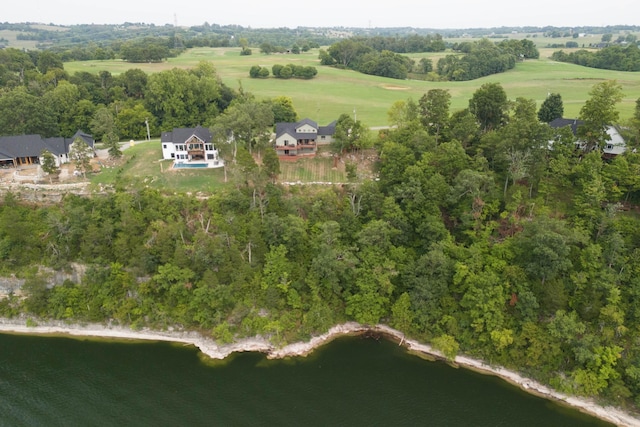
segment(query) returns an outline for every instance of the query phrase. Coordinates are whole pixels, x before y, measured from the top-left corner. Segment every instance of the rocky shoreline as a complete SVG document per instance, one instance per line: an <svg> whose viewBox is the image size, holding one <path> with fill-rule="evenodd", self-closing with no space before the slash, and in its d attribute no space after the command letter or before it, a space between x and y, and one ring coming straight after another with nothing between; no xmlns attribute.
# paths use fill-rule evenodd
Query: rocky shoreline
<svg viewBox="0 0 640 427"><path fill-rule="evenodd" d="M341 336L354 335L370 332L378 333L396 341L411 351L439 359L445 359L441 353L430 346L405 337L401 332L384 325L378 325L371 327L352 322L334 326L326 333L312 338L306 342L298 342L278 348L262 337L245 338L230 344L219 345L213 339L205 337L196 332L191 332L174 330L160 331L147 329L135 330L118 326L112 326L99 324L71 325L60 322L51 322L41 323L36 326L26 326L26 321L22 319L0 319L0 333L37 334L53 334L137 340L168 341L182 343L195 346L203 353L212 359L223 359L235 352L263 352L271 359L305 356L317 348ZM501 367L491 366L479 360L464 356L457 356L453 362L457 365L483 373L497 376L517 386L530 393L552 400L558 401L604 420L620 426L640 427L640 419L615 407L604 407L591 400L567 395L558 392L542 384Z"/></svg>

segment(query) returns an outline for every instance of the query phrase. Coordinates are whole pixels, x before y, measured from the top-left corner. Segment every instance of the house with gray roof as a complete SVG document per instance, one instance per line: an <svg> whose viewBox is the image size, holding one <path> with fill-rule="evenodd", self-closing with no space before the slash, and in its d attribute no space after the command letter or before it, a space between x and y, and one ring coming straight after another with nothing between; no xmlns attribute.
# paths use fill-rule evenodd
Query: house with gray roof
<svg viewBox="0 0 640 427"><path fill-rule="evenodd" d="M45 138L37 134L9 136L0 136L0 166L5 167L16 167L26 165L41 164L41 153L46 150L52 153L55 157L57 166L59 166L70 161L69 155L72 149L73 144L77 137L81 139L93 150L95 142L91 135L89 135L79 130L70 138L59 137Z"/></svg>
<svg viewBox="0 0 640 427"><path fill-rule="evenodd" d="M330 144L333 140L336 125L335 121L326 126L320 126L313 120L306 118L295 123L280 122L276 124L275 148L278 155L282 158L287 158L299 156L315 156L318 146Z"/></svg>
<svg viewBox="0 0 640 427"><path fill-rule="evenodd" d="M218 152L213 143L213 135L209 129L198 126L194 128L175 128L171 131L163 132L161 136L161 140L163 159L174 161L173 166L176 168L195 168L199 167L208 168L222 167L224 163L219 157Z"/></svg>
<svg viewBox="0 0 640 427"><path fill-rule="evenodd" d="M626 151L626 144L618 129L614 126L607 126L606 132L608 136L608 140L604 142L604 145L602 149L602 156L605 158L610 159L622 154ZM577 129L585 122L581 120L573 119L557 118L549 123L550 126L555 129L570 126L574 135L577 135ZM584 143L577 140L576 145L580 148L584 148Z"/></svg>

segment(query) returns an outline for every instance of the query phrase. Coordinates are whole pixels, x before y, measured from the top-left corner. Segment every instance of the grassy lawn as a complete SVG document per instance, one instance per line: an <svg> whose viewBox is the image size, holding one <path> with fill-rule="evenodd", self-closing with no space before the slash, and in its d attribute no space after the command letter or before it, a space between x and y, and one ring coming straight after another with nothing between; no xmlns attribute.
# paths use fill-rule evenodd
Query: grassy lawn
<svg viewBox="0 0 640 427"><path fill-rule="evenodd" d="M78 71L98 72L105 69L117 75L131 68L138 68L151 73L176 67L189 68L204 60L212 62L223 82L234 88L242 87L260 98L270 98L283 95L291 97L300 116L312 118L322 125L327 124L343 113L353 114L355 109L358 118L369 126L383 126L388 124L387 111L395 101L411 98L416 100L430 89L437 88L448 89L452 96L452 110L466 108L472 95L478 87L487 82L497 82L503 85L510 99L521 97L533 99L540 105L548 93L555 92L562 94L565 108L565 117L576 117L593 85L604 80L616 79L623 86L624 100L618 107L623 119L631 117L636 99L640 98L640 73L601 70L550 61L549 57L555 49L540 49L540 59L518 63L515 69L502 73L467 82L431 82L412 80L398 80L366 75L354 71L337 69L319 65L317 49L298 55L263 55L255 48L252 56L239 56L239 48L195 48L187 51L179 57L157 64L131 64L120 60L106 61L86 61L65 63L65 69L71 73ZM319 74L312 80L252 79L247 75L251 66L258 65L270 68L275 64L289 63L317 66ZM433 57L434 63L443 53L417 55L413 57Z"/></svg>
<svg viewBox="0 0 640 427"><path fill-rule="evenodd" d="M161 160L162 154L159 140L155 139L148 142L139 142L133 147L123 150L123 156L122 165L118 167L103 167L101 172L92 176L91 183L97 185L102 184L115 185L118 173L123 180L139 181L152 188L174 192L201 192L210 193L225 186L223 169L203 169L191 170L185 169L175 170L171 168L172 161Z"/></svg>
<svg viewBox="0 0 640 427"><path fill-rule="evenodd" d="M224 172L223 168L215 169L173 169L171 160L161 160L162 156L159 140L155 139L148 142L138 142L132 147L123 150L123 156L118 166L111 166L101 163L101 171L91 176L91 183L97 187L103 185L115 185L119 178L123 182L131 181L140 182L149 187L169 192L185 192L210 194L230 184L224 182ZM371 153L350 158L348 156L338 161L334 169L334 159L326 154L320 154L314 158L300 158L292 162L281 162L281 173L279 177L279 182L300 182L304 183L321 182L343 183L347 181L345 169L345 161L354 161L359 163L359 175L363 177L370 177L372 164Z"/></svg>

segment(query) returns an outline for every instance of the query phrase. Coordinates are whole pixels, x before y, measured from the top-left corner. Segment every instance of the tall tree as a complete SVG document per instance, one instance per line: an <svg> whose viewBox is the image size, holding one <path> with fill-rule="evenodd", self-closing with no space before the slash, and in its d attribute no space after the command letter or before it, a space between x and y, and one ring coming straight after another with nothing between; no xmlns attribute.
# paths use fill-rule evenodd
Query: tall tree
<svg viewBox="0 0 640 427"><path fill-rule="evenodd" d="M65 81L61 81L58 85L51 90L47 92L42 96L42 100L54 114L54 119L58 124L61 136L71 137L77 131L75 114L78 114L77 105L80 99L80 93L77 86Z"/></svg>
<svg viewBox="0 0 640 427"><path fill-rule="evenodd" d="M60 171L56 161L55 156L51 152L47 150L43 150L40 156L42 160L41 161L41 166L42 170L50 176L50 183L52 180L54 175L57 175Z"/></svg>
<svg viewBox="0 0 640 427"><path fill-rule="evenodd" d="M63 63L59 56L52 52L47 50L39 51L37 62L37 67L41 74L45 74L51 69L55 68L60 69L64 69Z"/></svg>
<svg viewBox="0 0 640 427"><path fill-rule="evenodd" d="M93 150L82 138L78 137L74 141L71 147L70 156L75 165L75 168L82 173L86 179L86 173L91 172L92 168L90 161L93 156Z"/></svg>
<svg viewBox="0 0 640 427"><path fill-rule="evenodd" d="M562 98L560 94L556 93L550 93L547 97L543 102L538 112L538 119L542 122L548 123L554 120L563 116L564 110Z"/></svg>
<svg viewBox="0 0 640 427"><path fill-rule="evenodd" d="M268 103L258 102L254 99L250 97L244 100L235 102L221 115L209 121L210 127L214 130L214 134L228 136L231 140L235 147L239 144L247 149L251 154L256 147L259 150L267 146L271 136L272 127L274 123L274 115L271 107ZM236 151L234 148L233 158L235 159Z"/></svg>
<svg viewBox="0 0 640 427"><path fill-rule="evenodd" d="M577 134L585 143L587 149L592 149L603 148L604 145L610 138L607 132L608 126L616 125L619 118L619 113L615 105L622 100L623 93L621 85L614 80L610 80L595 85L590 92L590 97L581 108L579 118L584 121L584 124L578 127Z"/></svg>
<svg viewBox="0 0 640 427"><path fill-rule="evenodd" d="M274 117L274 123L285 122L291 123L298 121L298 116L293 105L293 101L290 97L284 96L279 96L271 100L272 109Z"/></svg>
<svg viewBox="0 0 640 427"><path fill-rule="evenodd" d="M635 107L633 116L630 122L630 126L632 133L632 138L636 145L640 143L640 98L638 98L635 103Z"/></svg>
<svg viewBox="0 0 640 427"><path fill-rule="evenodd" d="M221 84L213 68L204 63L189 71L176 68L150 75L145 96L145 106L158 119L161 129L168 129L176 127L191 127L200 125L217 116L220 109L218 105L221 97Z"/></svg>
<svg viewBox="0 0 640 427"><path fill-rule="evenodd" d="M422 124L430 134L436 136L436 144L438 143L439 137L443 130L448 126L449 120L449 112L451 96L448 90L442 89L431 89L419 99L419 104Z"/></svg>
<svg viewBox="0 0 640 427"><path fill-rule="evenodd" d="M274 148L266 148L264 152L262 160L264 173L268 176L271 181L274 183L281 171L280 166L279 159L276 152Z"/></svg>
<svg viewBox="0 0 640 427"><path fill-rule="evenodd" d="M480 128L475 116L467 109L453 112L449 121L451 138L458 140L462 143L463 147L467 148L478 136L480 133Z"/></svg>
<svg viewBox="0 0 640 427"><path fill-rule="evenodd" d="M118 158L122 156L122 152L120 147L118 135L114 133L106 134L104 140L108 149L108 153L111 158Z"/></svg>
<svg viewBox="0 0 640 427"><path fill-rule="evenodd" d="M352 68L354 62L361 56L373 50L370 47L359 41L349 38L333 44L329 47L328 52L335 62L336 63L345 68Z"/></svg>
<svg viewBox="0 0 640 427"><path fill-rule="evenodd" d="M474 93L472 97L469 101L469 110L476 118L480 124L481 128L486 132L499 127L504 124L507 119L508 101L506 93L503 88L499 83L485 83L478 89Z"/></svg>
<svg viewBox="0 0 640 427"><path fill-rule="evenodd" d="M117 134L116 126L113 114L109 108L101 105L95 112L90 124L92 134L95 139L98 140L104 141L107 135Z"/></svg>
<svg viewBox="0 0 640 427"><path fill-rule="evenodd" d="M142 140L147 138L147 129L146 124L149 123L149 130L151 135L157 135L157 131L155 123L155 117L140 103L136 103L132 105L128 104L123 108L119 110L115 118L115 122L119 135L125 140L129 139Z"/></svg>
<svg viewBox="0 0 640 427"><path fill-rule="evenodd" d="M140 99L144 97L144 92L147 85L148 77L146 73L140 69L134 68L126 71L119 76L119 82L123 85L125 89L125 93L131 98Z"/></svg>
<svg viewBox="0 0 640 427"><path fill-rule="evenodd" d="M352 119L348 114L341 114L336 123L336 127L331 146L333 152L339 154L365 147L368 142L368 130L364 124L361 121Z"/></svg>
<svg viewBox="0 0 640 427"><path fill-rule="evenodd" d="M388 119L391 126L397 129L401 129L413 127L414 125L418 123L418 106L413 99L410 98L406 101L396 101L387 112Z"/></svg>

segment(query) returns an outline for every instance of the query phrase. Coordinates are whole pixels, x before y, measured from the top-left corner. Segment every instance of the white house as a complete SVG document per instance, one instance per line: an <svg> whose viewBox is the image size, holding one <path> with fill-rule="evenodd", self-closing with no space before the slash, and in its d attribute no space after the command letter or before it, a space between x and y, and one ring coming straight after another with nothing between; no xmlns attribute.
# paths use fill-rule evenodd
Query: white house
<svg viewBox="0 0 640 427"><path fill-rule="evenodd" d="M610 138L606 143L603 149L603 156L606 158L611 158L624 153L626 150L626 146L625 142L623 138L615 127L609 126L607 129L607 133Z"/></svg>
<svg viewBox="0 0 640 427"><path fill-rule="evenodd" d="M161 140L163 159L174 160L174 168L195 168L199 167L206 168L212 168L221 167L224 165L223 161L219 158L218 153L213 143L213 136L209 129L198 126L194 128L175 128L171 131L162 133Z"/></svg>

